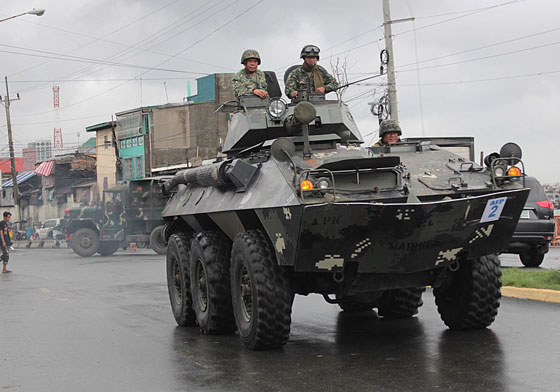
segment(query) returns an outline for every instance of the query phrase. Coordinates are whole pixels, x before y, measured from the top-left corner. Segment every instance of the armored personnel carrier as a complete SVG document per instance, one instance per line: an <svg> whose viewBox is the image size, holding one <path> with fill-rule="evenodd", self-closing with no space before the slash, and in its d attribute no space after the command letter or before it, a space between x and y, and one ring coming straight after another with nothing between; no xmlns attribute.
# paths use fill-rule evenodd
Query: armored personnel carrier
<svg viewBox="0 0 560 392"><path fill-rule="evenodd" d="M230 126L223 148L227 160L179 172L163 187L171 195L161 215L165 218L164 237L167 242L167 277L171 307L177 323L182 326L198 326L204 334L237 332L248 349L278 348L287 342L290 330L292 302L295 294L321 293L328 302L337 304L345 311L377 310L381 317L412 317L422 304L422 292L431 284L441 318L452 329L485 328L495 320L499 304L501 281L500 261L495 254L506 247L515 228L529 191L523 184L524 169L519 148L510 143L487 159L484 167L426 140L406 142L376 148L361 148L362 137L346 104L301 92L297 103L288 104L278 98L241 97L237 110L231 114Z"/></svg>

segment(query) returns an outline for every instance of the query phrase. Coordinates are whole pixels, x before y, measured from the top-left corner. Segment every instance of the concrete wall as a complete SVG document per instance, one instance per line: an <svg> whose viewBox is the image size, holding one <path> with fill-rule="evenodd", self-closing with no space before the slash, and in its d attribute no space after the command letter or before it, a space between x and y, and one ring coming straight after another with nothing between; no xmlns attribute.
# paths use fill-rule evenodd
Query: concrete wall
<svg viewBox="0 0 560 392"><path fill-rule="evenodd" d="M153 122L152 133L152 167L157 168L170 166L185 163L189 158L189 149L191 146L191 140L189 128L189 106L183 105L181 106L156 108L152 109L152 118Z"/></svg>

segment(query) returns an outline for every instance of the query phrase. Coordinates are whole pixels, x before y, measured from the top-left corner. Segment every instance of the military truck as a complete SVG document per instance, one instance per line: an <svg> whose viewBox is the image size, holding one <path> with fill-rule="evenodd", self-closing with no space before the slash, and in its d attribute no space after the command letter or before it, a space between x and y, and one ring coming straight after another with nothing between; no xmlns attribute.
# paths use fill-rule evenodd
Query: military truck
<svg viewBox="0 0 560 392"><path fill-rule="evenodd" d="M75 253L83 257L88 257L97 253L103 256L109 256L121 247L126 248L128 244L135 243L137 247L151 247L157 254L165 254L166 246L162 239L162 229L163 221L161 214L165 202L159 182L161 178L156 177L139 180L135 180L103 191L102 201L100 206L69 209L66 212L66 226L65 231L71 247Z"/></svg>
<svg viewBox="0 0 560 392"><path fill-rule="evenodd" d="M337 304L346 312L377 309L380 316L390 318L411 317L418 312L426 286L431 285L442 320L451 329L485 328L495 320L499 304L501 281L500 262L496 254L506 247L515 228L529 191L523 184L524 168L519 147L510 142L480 165L426 140L406 142L374 148L362 148L363 139L346 104L300 91L298 101L288 104L278 97L263 100L254 96L241 97L237 108L230 116L230 125L223 149L227 160L179 172L163 185L170 197L162 213L165 223L163 240L167 241L167 280L172 311L178 326L199 326L203 334L237 332L248 349L266 349L283 346L289 338L293 295L322 294L327 302Z"/></svg>

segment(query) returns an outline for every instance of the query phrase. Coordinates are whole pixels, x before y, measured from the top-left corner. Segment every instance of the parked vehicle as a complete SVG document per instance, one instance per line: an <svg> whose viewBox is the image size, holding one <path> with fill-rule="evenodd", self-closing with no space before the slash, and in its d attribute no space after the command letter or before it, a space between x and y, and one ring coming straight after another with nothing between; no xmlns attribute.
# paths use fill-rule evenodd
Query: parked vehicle
<svg viewBox="0 0 560 392"><path fill-rule="evenodd" d="M549 245L554 236L555 229L554 216L554 206L552 202L548 200L542 186L536 178L528 176L525 179L525 185L531 189L523 210L514 233L506 251L503 253L510 253L519 254L520 259L522 264L527 267L538 267L543 261L545 255L549 250Z"/></svg>
<svg viewBox="0 0 560 392"><path fill-rule="evenodd" d="M129 243L134 243L139 247L150 247L157 253L162 254L166 253L166 244L162 242L161 232L163 221L161 215L164 203L164 199L159 184L160 178L154 177L129 182L104 191L101 205L67 210L66 215L67 222L65 231L71 247L76 254L84 257L93 256L96 252L103 256L111 255L120 247L126 248Z"/></svg>
<svg viewBox="0 0 560 392"><path fill-rule="evenodd" d="M44 222L36 232L38 236L38 239L42 240L51 239L59 239L64 238L63 229L62 224L63 220L61 217L56 219L49 219Z"/></svg>

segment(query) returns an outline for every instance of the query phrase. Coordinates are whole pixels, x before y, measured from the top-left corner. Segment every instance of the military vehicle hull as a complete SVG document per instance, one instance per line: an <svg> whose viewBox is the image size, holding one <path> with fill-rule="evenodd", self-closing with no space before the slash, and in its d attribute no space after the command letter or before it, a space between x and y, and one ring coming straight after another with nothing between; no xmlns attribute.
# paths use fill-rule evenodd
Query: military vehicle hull
<svg viewBox="0 0 560 392"><path fill-rule="evenodd" d="M164 186L171 196L162 213L166 223L164 238L169 241L167 261L169 295L175 318L179 325L198 325L204 333L225 333L237 329L243 342L250 349L278 348L288 340L291 317L291 306L294 294L321 293L328 302L336 303L345 311L377 310L383 317L411 317L417 312L425 286L432 285L442 320L452 328L485 328L493 322L499 305L501 271L496 254L507 247L529 192L523 185L523 173L508 170L521 160L499 157L488 167L483 167L425 140L369 149L355 147L361 139L346 105L326 101L310 105L307 101L286 109L283 123L272 115L274 108L245 107L234 115L224 147L229 159L181 172ZM296 134L297 123L301 125L302 136Z"/></svg>

